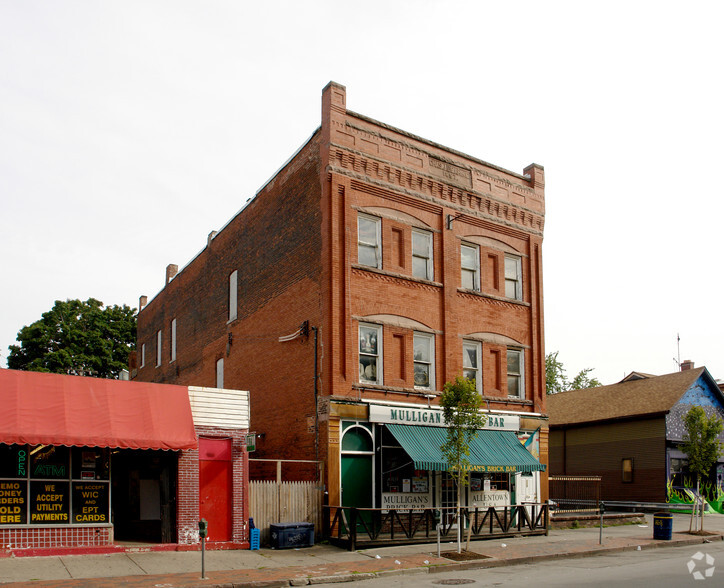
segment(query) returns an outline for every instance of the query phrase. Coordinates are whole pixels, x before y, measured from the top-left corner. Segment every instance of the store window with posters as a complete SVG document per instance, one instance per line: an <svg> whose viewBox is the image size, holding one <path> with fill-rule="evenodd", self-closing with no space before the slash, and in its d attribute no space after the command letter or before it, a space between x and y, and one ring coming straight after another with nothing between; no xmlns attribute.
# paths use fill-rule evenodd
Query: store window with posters
<svg viewBox="0 0 724 588"><path fill-rule="evenodd" d="M510 483L510 474L493 472L489 473L471 472L469 492L469 504L481 508L504 506L511 504Z"/></svg>
<svg viewBox="0 0 724 588"><path fill-rule="evenodd" d="M110 453L107 448L48 446L0 445L0 525L110 524L109 493L110 470L109 465Z"/></svg>
<svg viewBox="0 0 724 588"><path fill-rule="evenodd" d="M396 508L427 507L432 506L429 471L424 470L416 470L412 460L399 443L389 432L385 427L381 427L381 461L382 508Z"/></svg>

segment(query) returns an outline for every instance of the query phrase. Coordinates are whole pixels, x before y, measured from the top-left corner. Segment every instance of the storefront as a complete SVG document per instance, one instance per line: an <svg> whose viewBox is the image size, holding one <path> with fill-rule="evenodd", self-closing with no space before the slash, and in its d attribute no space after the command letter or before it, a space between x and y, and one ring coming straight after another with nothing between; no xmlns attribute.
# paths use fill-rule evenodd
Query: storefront
<svg viewBox="0 0 724 588"><path fill-rule="evenodd" d="M446 440L446 426L441 409L415 405L367 403L367 419L341 419L340 424L340 468L343 506L369 507L385 509L419 507L449 507L457 505L457 491L440 448ZM521 430L521 414L490 412L487 416L485 427L479 431L471 445L469 459L471 469L470 484L463 496L463 504L480 508L540 502L540 474L546 467L537 460L539 429Z"/></svg>
<svg viewBox="0 0 724 588"><path fill-rule="evenodd" d="M248 395L244 392L152 384L8 370L0 370L0 512L0 540L5 548L14 549L115 546L116 541L159 543L198 543L198 520L206 509L202 495L211 485L204 464L213 460L228 482L221 493L214 487L215 505L224 504L223 515L210 533L220 541L244 544L246 529L247 480L248 462L244 443L248 429ZM227 410L219 411L214 406L225 403ZM199 455L199 437L202 441L203 455ZM238 416L229 418L230 406Z"/></svg>

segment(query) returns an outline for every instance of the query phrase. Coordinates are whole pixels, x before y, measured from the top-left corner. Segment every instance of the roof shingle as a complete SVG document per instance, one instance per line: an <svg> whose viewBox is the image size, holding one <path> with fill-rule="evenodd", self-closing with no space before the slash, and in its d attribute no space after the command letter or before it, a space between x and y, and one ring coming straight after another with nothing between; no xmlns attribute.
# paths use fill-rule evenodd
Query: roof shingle
<svg viewBox="0 0 724 588"><path fill-rule="evenodd" d="M549 425L553 427L574 424L664 413L670 410L695 381L704 373L705 367L664 375L628 381L606 386L563 392L548 396L546 400L549 414Z"/></svg>

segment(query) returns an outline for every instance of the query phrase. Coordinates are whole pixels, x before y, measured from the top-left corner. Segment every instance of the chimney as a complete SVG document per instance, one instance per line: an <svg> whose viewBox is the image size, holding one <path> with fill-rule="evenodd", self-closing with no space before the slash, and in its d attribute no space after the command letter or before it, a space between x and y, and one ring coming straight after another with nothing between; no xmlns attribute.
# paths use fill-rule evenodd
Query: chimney
<svg viewBox="0 0 724 588"><path fill-rule="evenodd" d="M210 245L212 241L215 237L217 235L217 231L213 230L208 234L207 241L207 247L210 246Z"/></svg>
<svg viewBox="0 0 724 588"><path fill-rule="evenodd" d="M139 297L139 311L141 310L147 305L148 299L146 295L143 295Z"/></svg>
<svg viewBox="0 0 724 588"><path fill-rule="evenodd" d="M174 264L169 264L166 269L166 284L167 284L175 277L178 272L178 265Z"/></svg>
<svg viewBox="0 0 724 588"><path fill-rule="evenodd" d="M680 366L680 370L683 371L690 370L694 368L694 362L691 360L685 360L681 362Z"/></svg>
<svg viewBox="0 0 724 588"><path fill-rule="evenodd" d="M542 165L532 163L524 169L524 174L529 177L530 184L536 191L536 189L540 190L544 189L545 185L544 169Z"/></svg>

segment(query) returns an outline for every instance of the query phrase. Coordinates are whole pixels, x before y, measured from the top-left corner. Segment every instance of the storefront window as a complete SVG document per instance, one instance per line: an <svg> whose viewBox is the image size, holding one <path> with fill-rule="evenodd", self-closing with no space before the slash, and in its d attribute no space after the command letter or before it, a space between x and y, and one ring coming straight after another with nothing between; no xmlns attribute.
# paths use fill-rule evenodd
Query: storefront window
<svg viewBox="0 0 724 588"><path fill-rule="evenodd" d="M45 481L32 481L30 485L30 524L68 524L70 515L69 482Z"/></svg>
<svg viewBox="0 0 724 588"><path fill-rule="evenodd" d="M491 507L502 507L511 504L510 483L510 474L504 473L471 473L468 504L483 509Z"/></svg>
<svg viewBox="0 0 724 588"><path fill-rule="evenodd" d="M61 446L38 446L30 451L31 463L30 478L55 479L69 479L69 448Z"/></svg>
<svg viewBox="0 0 724 588"><path fill-rule="evenodd" d="M383 506L398 507L418 507L431 506L431 496L430 477L428 471L415 469L413 461L387 429L382 428L381 454L382 466L381 470L382 498Z"/></svg>
<svg viewBox="0 0 724 588"><path fill-rule="evenodd" d="M412 479L415 475L414 466L411 459L402 448L388 447L383 447L382 454L382 492L412 492Z"/></svg>
<svg viewBox="0 0 724 588"><path fill-rule="evenodd" d="M471 473L470 485L471 491L496 491L501 490L508 491L510 488L510 475L505 473L476 473Z"/></svg>
<svg viewBox="0 0 724 588"><path fill-rule="evenodd" d="M679 458L670 458L670 477L672 486L677 487L685 486L685 478L689 475L688 466L688 460Z"/></svg>
<svg viewBox="0 0 724 588"><path fill-rule="evenodd" d="M14 445L8 445L0 444L0 479L7 478L26 478L28 474L28 454L26 446Z"/></svg>
<svg viewBox="0 0 724 588"><path fill-rule="evenodd" d="M48 446L0 445L0 525L36 524L40 525L65 524L94 524L110 522L109 510L109 450L102 448Z"/></svg>
<svg viewBox="0 0 724 588"><path fill-rule="evenodd" d="M79 480L109 480L109 475L110 451L106 448L97 448L81 447L72 449L72 478Z"/></svg>

